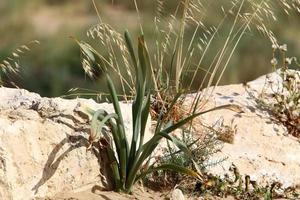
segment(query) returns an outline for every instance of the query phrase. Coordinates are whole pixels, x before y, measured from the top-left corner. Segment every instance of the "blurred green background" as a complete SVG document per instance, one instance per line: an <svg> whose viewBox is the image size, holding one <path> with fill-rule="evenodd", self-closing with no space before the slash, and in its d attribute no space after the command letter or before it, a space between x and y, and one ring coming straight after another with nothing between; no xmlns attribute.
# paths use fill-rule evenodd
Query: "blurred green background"
<svg viewBox="0 0 300 200"><path fill-rule="evenodd" d="M98 21L92 2L93 1L86 0L0 0L0 61L4 59L19 46L34 40L40 41L40 45L32 47L31 51L27 53L18 61L22 67L19 75L10 75L5 77L4 86L11 86L15 85L40 94L43 96L60 96L66 94L70 88L80 87L81 88L101 89L101 81L92 81L84 75L81 65L80 52L78 47L74 41L69 37L72 36L90 42L95 45L97 45L96 41L91 41L86 35L86 31L93 25L95 25ZM270 61L272 56L271 44L268 39L257 33L254 32L246 35L240 43L232 59L222 80L222 84L240 83L254 79L259 76L271 71ZM128 29L135 34L139 31L137 16L134 6L131 0L96 0L99 9L104 21L108 23L121 32ZM288 44L288 54L292 56L300 57L300 15L295 13L289 16L280 14L277 22L269 25L277 36L279 42ZM150 0L138 0L139 6L141 10L146 39L151 43L151 39L153 34L153 19L156 9L156 1ZM166 10L171 9L178 3L176 1L168 0ZM211 20L217 20L213 12Z"/></svg>

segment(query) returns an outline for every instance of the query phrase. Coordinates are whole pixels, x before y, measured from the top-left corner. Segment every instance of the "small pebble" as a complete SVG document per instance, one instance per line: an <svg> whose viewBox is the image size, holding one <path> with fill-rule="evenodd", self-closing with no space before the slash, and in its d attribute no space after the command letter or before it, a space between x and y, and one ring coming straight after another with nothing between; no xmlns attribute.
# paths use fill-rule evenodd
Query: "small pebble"
<svg viewBox="0 0 300 200"><path fill-rule="evenodd" d="M171 197L171 200L185 200L185 198L181 190L180 189L177 189L173 190Z"/></svg>

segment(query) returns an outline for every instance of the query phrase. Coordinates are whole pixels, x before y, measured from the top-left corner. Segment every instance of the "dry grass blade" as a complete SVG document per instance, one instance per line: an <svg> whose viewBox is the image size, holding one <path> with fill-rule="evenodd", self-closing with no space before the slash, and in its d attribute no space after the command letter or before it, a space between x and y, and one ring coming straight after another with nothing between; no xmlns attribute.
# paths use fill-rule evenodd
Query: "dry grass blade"
<svg viewBox="0 0 300 200"><path fill-rule="evenodd" d="M34 45L40 44L40 42L36 40L35 40L23 45L22 45L13 51L10 56L7 56L0 64L0 72L3 72L6 75L13 74L17 74L19 71L20 70L19 59L28 52L29 52ZM1 78L1 73L0 74L0 85L2 81Z"/></svg>

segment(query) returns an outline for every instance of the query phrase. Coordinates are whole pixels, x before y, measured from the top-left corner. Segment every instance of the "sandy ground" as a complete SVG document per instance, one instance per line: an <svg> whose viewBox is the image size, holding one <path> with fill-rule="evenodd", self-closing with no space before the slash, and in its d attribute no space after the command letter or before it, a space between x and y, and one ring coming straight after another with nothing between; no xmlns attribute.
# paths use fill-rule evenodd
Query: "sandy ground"
<svg viewBox="0 0 300 200"><path fill-rule="evenodd" d="M154 200L152 199L159 200L170 200L172 195L172 191L161 192L157 192L147 188L138 187L133 190L133 194L129 195L125 194L121 194L111 191L98 191L100 190L90 188L83 191L74 191L65 193L61 193L57 195L52 198L42 199L45 200ZM220 199L229 200L234 200L234 198L230 196L225 198L214 197L208 196L210 197L191 197L185 196L185 200L222 200Z"/></svg>
<svg viewBox="0 0 300 200"><path fill-rule="evenodd" d="M134 199L138 200L142 199L144 200L159 199L169 199L170 194L166 193L163 193L155 192L151 190L139 188L134 189L133 193L132 195L122 194L117 193L112 191L102 191L95 189L91 188L83 191L75 191L66 193L62 193L57 195L54 197L49 199L49 198L46 200L129 200Z"/></svg>

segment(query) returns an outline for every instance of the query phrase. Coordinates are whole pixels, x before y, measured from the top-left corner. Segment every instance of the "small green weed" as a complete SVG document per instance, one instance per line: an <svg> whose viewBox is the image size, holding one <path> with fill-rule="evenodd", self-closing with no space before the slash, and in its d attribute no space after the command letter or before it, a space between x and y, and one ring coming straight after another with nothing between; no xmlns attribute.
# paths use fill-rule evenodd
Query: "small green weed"
<svg viewBox="0 0 300 200"><path fill-rule="evenodd" d="M171 144L167 140L167 145L161 148L162 154L155 157L155 165L158 165L166 163L174 163L184 167L193 168L195 161L200 168L201 172L204 172L207 167L212 167L222 162L225 158L220 159L212 161L210 157L221 149L224 143L220 141L214 131L204 131L202 137L194 138L193 134L190 128L180 129L180 135L177 134L178 139L186 144L191 153L189 156L180 151L177 147ZM163 171L154 173L147 176L144 180L146 185L153 189L162 190L171 189L178 185L181 187L187 183L191 181L191 179L181 174L175 172L169 171Z"/></svg>
<svg viewBox="0 0 300 200"><path fill-rule="evenodd" d="M261 105L271 112L275 117L278 121L284 124L290 134L296 137L300 137L300 70L291 70L289 68L290 65L294 64L300 69L300 66L295 57L289 58L286 55L287 49L287 45L283 45L279 46L273 45L273 57L271 62L275 71L280 65L278 60L282 60L282 64L279 70L276 71L280 79L275 81L267 77L267 81L265 87L260 95L259 101ZM271 95L267 96L264 91L268 89L272 91ZM276 58L276 51L280 51L281 59Z"/></svg>
<svg viewBox="0 0 300 200"><path fill-rule="evenodd" d="M191 188L191 184L185 189L194 196L208 197L211 196L215 197L216 196L223 198L228 196L232 196L238 200L258 200L262 199L267 200L282 198L287 199L297 199L300 193L300 189L297 185L284 188L280 182L275 181L265 186L260 186L256 181L252 180L249 175L242 176L236 166L233 163L229 170L233 176L226 174L224 178L210 174L205 174L203 180L193 184L195 186ZM193 191L190 190L193 188Z"/></svg>

